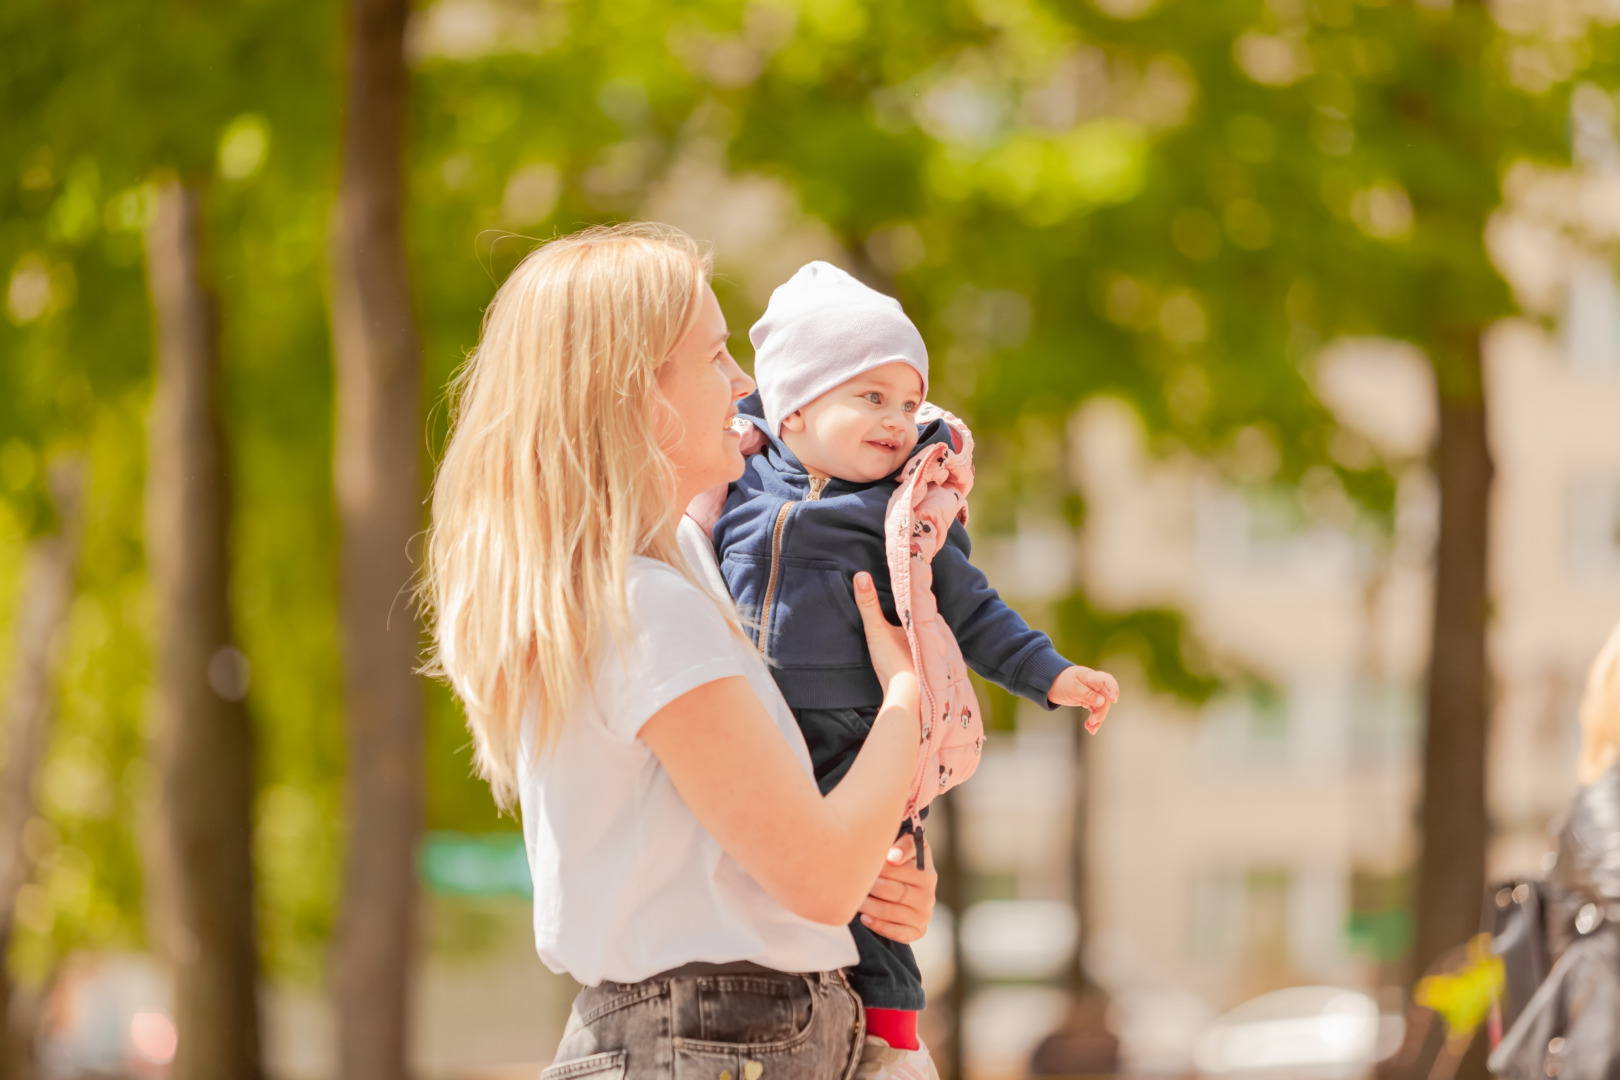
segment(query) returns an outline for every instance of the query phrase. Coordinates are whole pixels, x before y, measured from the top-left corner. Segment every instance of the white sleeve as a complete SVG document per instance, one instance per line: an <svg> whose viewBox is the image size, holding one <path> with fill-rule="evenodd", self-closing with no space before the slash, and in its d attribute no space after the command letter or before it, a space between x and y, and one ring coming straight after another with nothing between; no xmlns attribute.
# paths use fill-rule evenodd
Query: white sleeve
<svg viewBox="0 0 1620 1080"><path fill-rule="evenodd" d="M713 602L674 569L638 562L627 585L630 630L622 641L610 641L601 654L592 680L597 714L610 734L627 741L635 738L644 723L663 707L693 689L719 679L746 674L733 632Z"/></svg>

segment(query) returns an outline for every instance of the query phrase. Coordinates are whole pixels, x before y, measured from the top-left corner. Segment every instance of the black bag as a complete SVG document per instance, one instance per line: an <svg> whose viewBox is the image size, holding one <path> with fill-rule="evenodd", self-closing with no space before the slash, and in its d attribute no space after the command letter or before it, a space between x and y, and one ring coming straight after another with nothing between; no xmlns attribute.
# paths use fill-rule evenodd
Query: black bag
<svg viewBox="0 0 1620 1080"><path fill-rule="evenodd" d="M1515 882L1502 901L1499 889L1487 904L1493 929L1493 949L1503 956L1507 986L1501 1006L1506 1029L1487 1063L1493 1073L1508 1080L1620 1080L1620 770L1612 769L1577 792L1558 834L1558 851L1545 883ZM1543 968L1546 974L1526 1001L1522 992Z"/></svg>
<svg viewBox="0 0 1620 1080"><path fill-rule="evenodd" d="M1546 977L1551 967L1547 928L1547 886L1538 880L1517 880L1498 884L1488 894L1483 928L1491 935L1491 950L1503 960L1505 983L1499 1003L1499 1031L1504 1032L1511 1028Z"/></svg>
<svg viewBox="0 0 1620 1080"><path fill-rule="evenodd" d="M1510 1080L1620 1080L1620 935L1600 916L1561 955L1548 976L1490 1056L1487 1066L1495 1076Z"/></svg>

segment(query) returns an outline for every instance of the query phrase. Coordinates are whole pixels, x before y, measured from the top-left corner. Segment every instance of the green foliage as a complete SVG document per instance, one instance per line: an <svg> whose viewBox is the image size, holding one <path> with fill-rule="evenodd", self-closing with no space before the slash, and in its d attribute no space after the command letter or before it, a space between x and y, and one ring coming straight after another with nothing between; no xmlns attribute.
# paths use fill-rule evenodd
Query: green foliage
<svg viewBox="0 0 1620 1080"><path fill-rule="evenodd" d="M127 946L142 940L139 824L150 784L144 760L140 721L149 692L148 615L144 601L143 553L136 527L140 513L140 409L128 401L102 409L84 439L91 477L86 499L85 543L78 595L71 610L61 669L58 730L38 782L42 814L25 831L25 848L36 863L34 878L17 897L16 969L23 978L36 982L47 975L60 954L85 941Z"/></svg>
<svg viewBox="0 0 1620 1080"><path fill-rule="evenodd" d="M1100 664L1103 659L1128 656L1138 664L1151 688L1194 704L1203 704L1222 686L1222 680L1199 659L1196 643L1181 612L1162 608L1146 608L1118 614L1099 610L1080 594L1061 601L1056 608L1057 631L1054 639L1065 655Z"/></svg>
<svg viewBox="0 0 1620 1080"><path fill-rule="evenodd" d="M16 958L24 974L41 978L71 948L138 945L144 937L139 833L151 827L145 715L151 677L142 534L144 427L153 350L139 235L150 208L149 180L167 169L209 184L212 276L221 300L227 424L235 480L234 581L238 636L253 665L250 707L261 733L260 865L263 926L274 970L318 973L331 921L341 809L330 465L330 378L320 284L334 115L335 4L166 5L160 16L145 5L23 2L0 13L14 61L0 68L0 97L10 121L0 133L0 268L13 284L0 337L0 427L10 459L36 462L8 474L6 511L25 533L44 527L39 463L64 450L89 449L93 471L86 555L64 671L58 725L43 776L43 819L31 828L43 864L22 908ZM13 298L18 273L39 270L44 300L18 305Z"/></svg>

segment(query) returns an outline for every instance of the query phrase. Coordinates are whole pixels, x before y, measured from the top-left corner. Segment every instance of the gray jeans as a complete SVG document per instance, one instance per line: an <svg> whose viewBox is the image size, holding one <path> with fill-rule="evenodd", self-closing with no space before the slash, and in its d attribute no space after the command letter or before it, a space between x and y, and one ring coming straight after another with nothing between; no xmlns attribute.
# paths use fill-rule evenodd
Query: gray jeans
<svg viewBox="0 0 1620 1080"><path fill-rule="evenodd" d="M605 983L583 989L576 999L553 1065L542 1071L541 1080L849 1080L858 1064L864 1039L863 1009L842 971L796 974L776 972L751 963L721 965L693 964L633 984Z"/></svg>

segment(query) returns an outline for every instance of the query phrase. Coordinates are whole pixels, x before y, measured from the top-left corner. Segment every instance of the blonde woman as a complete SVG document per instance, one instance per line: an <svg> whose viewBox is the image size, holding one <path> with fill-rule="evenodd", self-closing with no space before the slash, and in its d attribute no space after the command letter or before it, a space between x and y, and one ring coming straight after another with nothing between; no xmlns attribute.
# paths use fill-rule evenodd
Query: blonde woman
<svg viewBox="0 0 1620 1080"><path fill-rule="evenodd" d="M540 958L584 984L547 1080L593 1077L798 1080L853 1075L863 1038L861 1010L840 969L857 959L847 923L858 912L899 941L919 937L932 910L934 879L891 848L919 745L918 685L904 636L883 619L868 574L853 583L885 703L848 777L825 798L817 791L802 735L717 580L706 539L677 527L692 496L738 477L744 465L730 419L752 383L728 353L726 323L709 282L709 257L683 233L665 226L635 225L588 231L544 244L515 270L487 309L481 342L456 382L452 431L434 487L426 583L437 662L466 708L478 766L501 806L519 805L535 890L535 931Z"/></svg>

